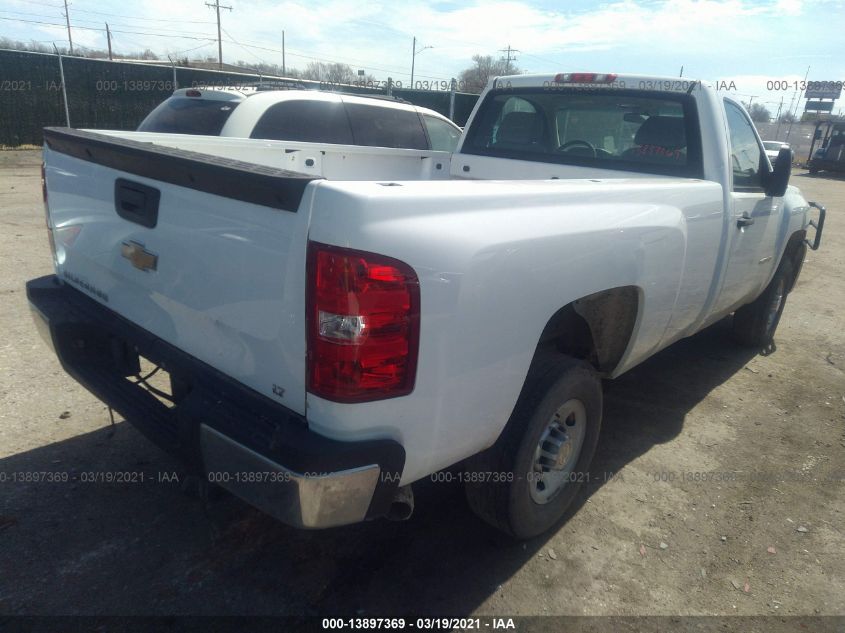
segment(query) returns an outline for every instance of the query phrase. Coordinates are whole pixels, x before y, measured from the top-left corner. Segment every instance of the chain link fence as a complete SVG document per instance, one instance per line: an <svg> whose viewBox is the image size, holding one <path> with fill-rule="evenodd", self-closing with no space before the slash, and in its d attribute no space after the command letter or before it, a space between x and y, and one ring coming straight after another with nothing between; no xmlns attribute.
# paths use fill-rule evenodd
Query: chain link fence
<svg viewBox="0 0 845 633"><path fill-rule="evenodd" d="M157 64L147 64L63 56L61 60L67 89L68 112L71 127L81 128L133 130L154 107L171 95L174 89L202 85L227 86L243 86L265 81L274 82L280 79L257 74L225 72ZM14 147L26 144L42 144L42 127L66 125L59 55L9 50L0 50L0 146ZM430 108L449 117L452 94L447 90L426 90L392 89L390 93L415 105ZM455 91L453 120L459 125L464 125L479 96ZM382 83L377 87L347 86L331 86L346 92L383 95L389 91L387 85ZM318 89L326 87L322 82L298 80L287 80L306 88Z"/></svg>

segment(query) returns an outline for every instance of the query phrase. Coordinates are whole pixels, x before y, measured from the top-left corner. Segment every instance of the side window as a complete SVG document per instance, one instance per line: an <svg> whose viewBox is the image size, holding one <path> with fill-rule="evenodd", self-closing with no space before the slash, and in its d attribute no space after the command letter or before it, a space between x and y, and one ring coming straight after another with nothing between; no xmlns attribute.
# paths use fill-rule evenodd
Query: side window
<svg viewBox="0 0 845 633"><path fill-rule="evenodd" d="M444 151L453 152L457 146L460 136L460 130L447 122L429 115L423 115L423 120L425 124L431 144L431 149L437 151Z"/></svg>
<svg viewBox="0 0 845 633"><path fill-rule="evenodd" d="M733 191L740 191L759 190L762 186L760 172L763 154L758 144L752 124L739 107L730 102L726 101L725 106L730 137L733 178Z"/></svg>
<svg viewBox="0 0 845 633"><path fill-rule="evenodd" d="M393 108L389 108L353 103L345 103L346 108L352 128L355 145L397 148L428 150L428 142L419 116L415 111Z"/></svg>
<svg viewBox="0 0 845 633"><path fill-rule="evenodd" d="M342 103L302 100L291 100L282 102L269 107L261 117L250 135L251 138L260 139L283 140L322 143L353 144L352 133Z"/></svg>

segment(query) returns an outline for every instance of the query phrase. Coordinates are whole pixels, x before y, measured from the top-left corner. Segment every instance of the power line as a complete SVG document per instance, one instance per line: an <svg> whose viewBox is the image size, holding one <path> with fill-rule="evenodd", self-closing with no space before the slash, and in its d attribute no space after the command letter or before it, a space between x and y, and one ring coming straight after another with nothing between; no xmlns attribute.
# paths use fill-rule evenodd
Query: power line
<svg viewBox="0 0 845 633"><path fill-rule="evenodd" d="M75 8L76 12L88 13L97 15L101 15L109 17L115 17L134 20L149 21L175 23L173 22L196 24L216 24L212 21L188 20L176 19L152 18L137 16L132 16L91 10L79 9Z"/></svg>
<svg viewBox="0 0 845 633"><path fill-rule="evenodd" d="M368 67L373 70L396 75L409 76L409 72L394 68L371 66L368 61L357 59L347 59L343 61L323 57L316 54L309 54L305 51L298 52L284 51L279 49L236 41L227 33L230 42L241 47L278 53L285 52L293 57L329 63L353 63ZM112 34L131 35L138 35L197 41L207 43L195 48L203 48L216 39L209 37L199 37L188 35L166 33L141 30L113 28L115 25L110 24L110 30ZM48 21L0 16L0 20L42 25L55 28L65 28L65 25ZM83 26L76 24L73 29L99 32L105 35L106 29L102 27ZM449 81L443 77L415 73L415 76L426 79L440 81ZM139 43L123 38L132 45L143 47ZM132 25L127 25L131 29Z"/></svg>
<svg viewBox="0 0 845 633"><path fill-rule="evenodd" d="M215 41L215 38L205 37L195 37L184 35L169 34L140 31L132 31L112 29L112 33L132 34L181 39L186 39L200 41L208 40L209 41ZM18 18L11 18L0 16L0 20L12 21L56 27L65 29L65 25L42 21L29 20ZM74 27L78 30L87 30L92 31L105 32L105 28L98 28L78 25Z"/></svg>
<svg viewBox="0 0 845 633"><path fill-rule="evenodd" d="M187 31L183 29L170 29L162 27L152 27L152 25L141 25L131 24L111 23L111 26L131 28L156 28L158 32L169 33L176 33L203 36L207 36L207 34L199 31ZM0 9L0 13L9 13L17 15L23 15L42 18L52 19L54 16L24 12L9 11ZM79 23L85 23L102 24L101 20L95 19L75 18L75 24L74 28L80 28ZM214 24L212 21L208 24Z"/></svg>
<svg viewBox="0 0 845 633"><path fill-rule="evenodd" d="M371 69L387 73L400 74L398 75L409 76L408 72L399 70L395 68L389 68L372 66L367 62L361 60L348 58L343 62L335 59L331 59L318 56L292 52L288 51L288 55L300 58L329 63L347 63L351 62L358 63ZM245 47L272 52L280 53L283 52L279 49L241 42L232 42ZM441 81L448 81L442 77L422 75L416 75L418 76Z"/></svg>
<svg viewBox="0 0 845 633"><path fill-rule="evenodd" d="M239 42L224 29L222 29L223 33L226 34L229 39L230 40L243 50L258 60L263 64L267 64L266 60L261 58Z"/></svg>
<svg viewBox="0 0 845 633"><path fill-rule="evenodd" d="M50 7L55 8L62 8L62 5L52 4L51 3L39 2L35 0L18 0L25 2L29 4L33 4L37 5Z"/></svg>

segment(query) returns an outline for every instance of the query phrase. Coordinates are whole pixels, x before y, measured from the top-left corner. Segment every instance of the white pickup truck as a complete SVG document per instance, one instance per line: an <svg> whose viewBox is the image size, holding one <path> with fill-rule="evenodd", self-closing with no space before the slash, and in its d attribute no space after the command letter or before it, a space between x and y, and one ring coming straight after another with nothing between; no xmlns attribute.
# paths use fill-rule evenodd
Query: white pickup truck
<svg viewBox="0 0 845 633"><path fill-rule="evenodd" d="M36 322L69 374L195 471L290 525L314 528L384 517L406 518L413 507L411 484L449 467L462 475L470 505L484 520L520 539L541 533L560 521L595 453L602 417L602 380L614 378L674 342L732 314L737 341L762 348L770 344L788 293L796 282L813 227L812 248L818 248L825 211L789 185L790 151L784 148L773 167L743 106L699 81L579 73L494 79L479 100L455 153L133 132L45 129L44 196L56 274L26 284ZM169 375L169 389L155 388L141 372L140 357Z"/></svg>

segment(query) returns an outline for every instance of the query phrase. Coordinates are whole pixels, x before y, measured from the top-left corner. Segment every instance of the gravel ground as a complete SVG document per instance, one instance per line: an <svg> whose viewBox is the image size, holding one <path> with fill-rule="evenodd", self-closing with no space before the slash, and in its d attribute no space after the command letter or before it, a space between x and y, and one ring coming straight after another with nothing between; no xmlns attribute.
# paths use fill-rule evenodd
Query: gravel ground
<svg viewBox="0 0 845 633"><path fill-rule="evenodd" d="M0 328L4 333L0 364L0 614L187 614L508 615L845 615L845 353L844 231L837 222L845 203L845 180L796 172L792 181L831 210L822 250L808 254L801 278L787 305L772 356L757 356L731 344L724 322L671 347L606 387L606 416L591 481L569 519L558 531L523 544L511 543L480 523L467 509L458 485L426 483L417 488L417 511L409 522L378 522L318 532L297 531L277 523L228 495L207 504L183 490L180 467L120 419L112 429L105 407L65 374L37 335L26 306L24 281L52 272L39 185L39 152L0 152ZM86 483L85 472L144 472L144 483ZM32 470L68 474L68 483L13 481Z"/></svg>

